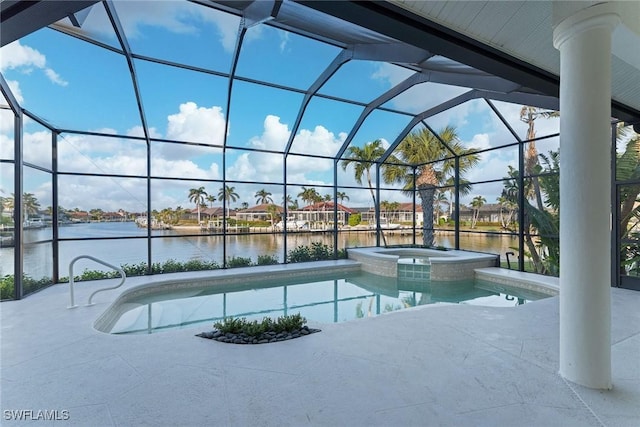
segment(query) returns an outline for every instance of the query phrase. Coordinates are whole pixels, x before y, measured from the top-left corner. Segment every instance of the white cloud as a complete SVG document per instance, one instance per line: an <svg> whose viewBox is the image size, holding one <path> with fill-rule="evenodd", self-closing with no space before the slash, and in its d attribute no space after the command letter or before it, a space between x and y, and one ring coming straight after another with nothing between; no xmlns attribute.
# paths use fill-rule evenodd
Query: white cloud
<svg viewBox="0 0 640 427"><path fill-rule="evenodd" d="M491 148L490 139L489 134L485 133L475 134L472 139L468 142L463 142L462 145L466 147L472 147L478 150L481 150Z"/></svg>
<svg viewBox="0 0 640 427"><path fill-rule="evenodd" d="M4 72L7 70L20 68L29 69L33 67L40 68L44 68L46 63L46 57L38 51L28 46L20 44L22 43L18 40L4 46L0 50L0 71Z"/></svg>
<svg viewBox="0 0 640 427"><path fill-rule="evenodd" d="M50 80L54 83L64 87L68 86L68 82L60 77L60 75L50 68L45 68L45 73Z"/></svg>
<svg viewBox="0 0 640 427"><path fill-rule="evenodd" d="M195 35L200 32L199 23L204 22L213 25L217 30L219 37L219 41L225 51L233 52L238 34L239 20L236 16L186 2L166 1L156 1L151 8L148 3L143 1L121 1L115 3L116 10L128 39L138 39L146 37L144 27L148 26L159 27L176 34L191 34ZM86 21L86 27L115 38L112 27L102 8L94 7Z"/></svg>
<svg viewBox="0 0 640 427"><path fill-rule="evenodd" d="M8 80L7 82L12 93L17 102L22 105L24 102L24 98L22 94L22 92L19 85L19 82L14 80Z"/></svg>
<svg viewBox="0 0 640 427"><path fill-rule="evenodd" d="M279 32L280 38L280 40L279 49L281 53L285 52L288 43L290 38L289 33L287 32L281 31L283 32Z"/></svg>
<svg viewBox="0 0 640 427"><path fill-rule="evenodd" d="M3 133L0 133L0 154L1 152L0 158L7 159L13 159L14 155L14 141L12 137L9 137Z"/></svg>
<svg viewBox="0 0 640 427"><path fill-rule="evenodd" d="M142 126L135 126L126 131L126 136L144 137L144 131ZM150 138L161 138L162 134L158 132L156 128L152 127L148 129Z"/></svg>
<svg viewBox="0 0 640 427"><path fill-rule="evenodd" d="M198 107L196 103L192 102L187 102L179 106L179 113L168 116L167 138L177 140L202 143L212 145L222 145L224 141L225 118L223 113L221 107L215 106L210 108L202 107Z"/></svg>
<svg viewBox="0 0 640 427"><path fill-rule="evenodd" d="M35 68L42 69L46 76L54 83L63 86L69 85L59 74L52 69L46 66L46 57L37 50L26 45L22 45L19 39L5 46L0 49L0 71L4 72L8 70L18 69L23 73L28 74Z"/></svg>

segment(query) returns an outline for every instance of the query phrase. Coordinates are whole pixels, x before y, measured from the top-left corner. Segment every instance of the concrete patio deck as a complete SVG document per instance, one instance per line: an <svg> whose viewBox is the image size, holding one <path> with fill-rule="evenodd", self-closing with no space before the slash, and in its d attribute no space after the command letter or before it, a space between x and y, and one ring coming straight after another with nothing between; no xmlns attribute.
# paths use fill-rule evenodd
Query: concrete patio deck
<svg viewBox="0 0 640 427"><path fill-rule="evenodd" d="M612 359L614 388L610 391L590 390L564 381L558 374L558 296L512 308L494 308L465 305L425 306L341 324L309 324L323 332L294 340L265 345L239 346L194 337L202 328L175 330L149 335L122 336L100 333L91 325L121 290L96 295L96 306L69 309L68 285L56 285L23 300L1 303L1 389L2 425L127 426L492 426L639 426L640 422L640 292L612 288ZM68 411L68 420L19 422L10 419L19 410L46 411ZM85 301L91 291L110 282L79 283L76 292L78 301ZM158 278L129 278L128 287Z"/></svg>

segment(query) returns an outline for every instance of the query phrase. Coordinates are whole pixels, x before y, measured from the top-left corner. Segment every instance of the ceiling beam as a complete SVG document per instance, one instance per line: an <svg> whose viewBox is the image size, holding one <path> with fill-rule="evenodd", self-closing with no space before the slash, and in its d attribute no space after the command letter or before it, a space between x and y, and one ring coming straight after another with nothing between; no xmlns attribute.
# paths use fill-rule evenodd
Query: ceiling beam
<svg viewBox="0 0 640 427"><path fill-rule="evenodd" d="M516 58L474 39L415 14L387 1L338 1L296 0L296 2L318 11L325 13L417 47L511 81L549 96L559 97L559 76ZM640 111L616 101L612 101L612 115L619 119L629 121L640 118Z"/></svg>
<svg viewBox="0 0 640 427"><path fill-rule="evenodd" d="M98 2L98 0L89 0L59 1L55 0L21 1L5 0L0 3L0 47L6 45L27 35L90 6Z"/></svg>

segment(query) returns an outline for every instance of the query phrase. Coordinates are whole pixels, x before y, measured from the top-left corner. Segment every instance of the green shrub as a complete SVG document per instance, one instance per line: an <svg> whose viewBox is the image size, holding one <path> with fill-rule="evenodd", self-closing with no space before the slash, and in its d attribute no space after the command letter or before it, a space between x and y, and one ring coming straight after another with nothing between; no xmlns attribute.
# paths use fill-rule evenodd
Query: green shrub
<svg viewBox="0 0 640 427"><path fill-rule="evenodd" d="M312 261L327 260L333 259L333 247L324 244L320 242L312 242L311 247L301 245L289 251L287 258L288 262L292 263ZM346 251L342 254L339 250L338 254L346 257Z"/></svg>
<svg viewBox="0 0 640 427"><path fill-rule="evenodd" d="M272 331L277 333L282 332L291 332L300 329L308 321L298 313L293 315L278 317L276 321L270 318L266 317L260 322L256 320L249 321L245 318L233 318L227 317L221 322L214 323L214 328L223 333L228 333L237 334L244 333L249 336L258 336L266 332Z"/></svg>
<svg viewBox="0 0 640 427"><path fill-rule="evenodd" d="M27 295L35 291L50 285L53 284L52 279L47 277L44 277L40 279L34 279L27 275L23 275L23 294ZM14 297L15 275L5 275L0 281L0 299L13 299Z"/></svg>
<svg viewBox="0 0 640 427"><path fill-rule="evenodd" d="M348 221L348 225L351 226L356 226L360 224L362 220L361 217L361 213L357 213L349 216Z"/></svg>
<svg viewBox="0 0 640 427"><path fill-rule="evenodd" d="M311 251L309 247L301 245L289 251L287 258L288 262L292 263L312 261Z"/></svg>
<svg viewBox="0 0 640 427"><path fill-rule="evenodd" d="M311 253L313 261L332 259L333 257L333 248L324 244L320 242L312 242L311 247Z"/></svg>
<svg viewBox="0 0 640 427"><path fill-rule="evenodd" d="M274 265L279 263L279 261L277 257L272 255L259 255L257 261L257 265Z"/></svg>
<svg viewBox="0 0 640 427"><path fill-rule="evenodd" d="M211 270L215 270L221 267L214 261L206 261L193 259L184 263L184 271L194 271Z"/></svg>
<svg viewBox="0 0 640 427"><path fill-rule="evenodd" d="M13 299L14 295L14 275L5 275L0 281L0 299L4 300L5 299Z"/></svg>
<svg viewBox="0 0 640 427"><path fill-rule="evenodd" d="M252 262L251 258L237 257L233 256L227 260L227 267L229 268L233 268L251 266Z"/></svg>

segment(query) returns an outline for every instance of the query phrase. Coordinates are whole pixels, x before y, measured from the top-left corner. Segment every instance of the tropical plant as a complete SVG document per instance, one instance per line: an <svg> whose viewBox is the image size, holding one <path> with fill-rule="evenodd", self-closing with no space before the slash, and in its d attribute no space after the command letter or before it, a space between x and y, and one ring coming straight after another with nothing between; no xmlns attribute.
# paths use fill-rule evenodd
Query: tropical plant
<svg viewBox="0 0 640 427"><path fill-rule="evenodd" d="M620 199L619 222L620 237L622 241L632 242L635 244L623 244L621 248L621 260L620 273L625 274L626 270L633 271L637 270L639 265L638 251L636 242L640 236L637 231L640 220L640 184L636 184L640 178L640 135L629 139L623 153L617 155L616 170L616 179L623 182L631 181L617 187ZM618 139L627 139L625 130L618 126Z"/></svg>
<svg viewBox="0 0 640 427"><path fill-rule="evenodd" d="M23 208L27 216L37 214L39 207L40 209L40 204L34 194L30 193L23 193Z"/></svg>
<svg viewBox="0 0 640 427"><path fill-rule="evenodd" d="M235 191L235 187L230 186L226 185L218 191L218 200L223 201L224 199L226 206L225 215L229 217L230 203L234 202L238 200L239 196ZM248 208L248 203L247 206Z"/></svg>
<svg viewBox="0 0 640 427"><path fill-rule="evenodd" d="M539 181L537 176L532 176L539 172L539 161L535 141L536 134L535 127L535 120L540 117L547 118L552 118L559 117L559 111L545 110L536 107L528 106L522 106L520 113L520 120L528 125L526 137L527 143L527 148L524 161L525 167L525 176L531 176L530 184L525 187L525 197L529 199L535 199L539 210L544 210L544 208Z"/></svg>
<svg viewBox="0 0 640 427"><path fill-rule="evenodd" d="M380 139L366 144L365 143L364 147L350 146L347 152L347 157L344 158L341 163L343 170L346 170L350 165L354 165L354 176L358 184L362 185L363 177L366 177L367 182L371 195L377 219L380 207L377 203L372 183L370 169L380 158L385 152ZM382 230L381 234L385 246L387 246L386 238Z"/></svg>
<svg viewBox="0 0 640 427"><path fill-rule="evenodd" d="M459 175L464 174L478 163L479 157L474 148L464 148L460 142L455 127L448 126L438 132L437 136L425 128L409 133L397 147L397 155L392 155L383 167L383 176L386 182L404 183L403 192L411 197L414 190L414 184L420 198L424 217L423 224L423 244L430 247L434 245L434 236L433 221L435 193L438 187L446 183L455 173L455 160L452 153L459 157ZM403 164L416 167L403 166Z"/></svg>
<svg viewBox="0 0 640 427"><path fill-rule="evenodd" d="M337 198L340 202L342 204L344 200L350 200L349 196L344 192L337 192L336 197L337 195Z"/></svg>
<svg viewBox="0 0 640 427"><path fill-rule="evenodd" d="M472 201L471 204L473 211L471 227L472 229L476 226L479 214L479 211L482 206L486 203L486 199L482 196L475 196Z"/></svg>
<svg viewBox="0 0 640 427"><path fill-rule="evenodd" d="M442 206L443 204L448 207L450 203L447 197L443 192L445 191L438 189L434 198L434 212L435 220L436 224L438 224L442 215L443 215Z"/></svg>
<svg viewBox="0 0 640 427"><path fill-rule="evenodd" d="M213 204L217 199L216 197L212 195L208 195L205 200L209 202L209 207L212 208L213 208Z"/></svg>
<svg viewBox="0 0 640 427"><path fill-rule="evenodd" d="M273 203L273 201L272 196L271 198L272 193L268 192L264 189L261 189L255 193L254 197L256 197L256 205L271 203Z"/></svg>
<svg viewBox="0 0 640 427"><path fill-rule="evenodd" d="M251 266L252 262L251 258L239 257L233 256L227 260L227 267L230 268L244 267Z"/></svg>
<svg viewBox="0 0 640 427"><path fill-rule="evenodd" d="M315 188L311 187L312 188L307 188L303 186L301 192L296 196L298 197L308 204L311 204L317 202L321 197Z"/></svg>
<svg viewBox="0 0 640 427"><path fill-rule="evenodd" d="M271 225L273 227L275 223L275 217L278 213L279 209L277 208L279 207L274 204L269 204L266 209L266 210L270 217Z"/></svg>
<svg viewBox="0 0 640 427"><path fill-rule="evenodd" d="M197 213L197 217L198 225L201 221L200 214L200 208L206 197L208 195L203 186L197 188L193 188L189 190L189 200L196 205Z"/></svg>
<svg viewBox="0 0 640 427"><path fill-rule="evenodd" d="M279 261L277 257L273 255L259 255L257 259L257 265L274 265L279 263Z"/></svg>
<svg viewBox="0 0 640 427"><path fill-rule="evenodd" d="M510 226L514 220L514 215L517 210L517 203L508 196L506 190L503 188L501 196L496 199L500 207L499 213L500 217L500 223L501 227L505 230L511 230ZM506 215L504 214L506 209Z"/></svg>
<svg viewBox="0 0 640 427"><path fill-rule="evenodd" d="M254 320L250 321L245 318L239 318L225 317L222 321L214 322L214 328L223 333L240 334L242 333L248 336L254 337L259 336L267 332L273 332L277 333L284 332L291 332L300 330L308 321L298 313L293 315L287 315L279 317L276 320L266 317L261 321Z"/></svg>

